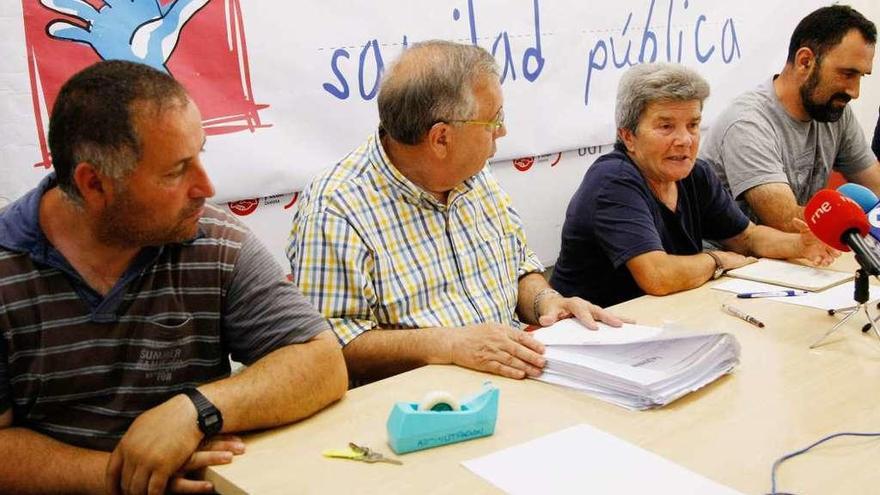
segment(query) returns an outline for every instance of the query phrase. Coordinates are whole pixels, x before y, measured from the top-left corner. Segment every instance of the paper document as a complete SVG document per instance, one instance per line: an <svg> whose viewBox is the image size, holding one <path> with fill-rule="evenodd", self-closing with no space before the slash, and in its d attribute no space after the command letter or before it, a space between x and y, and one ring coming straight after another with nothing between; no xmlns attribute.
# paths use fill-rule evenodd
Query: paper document
<svg viewBox="0 0 880 495"><path fill-rule="evenodd" d="M805 266L778 260L766 259L761 259L757 262L726 272L727 276L772 284L786 287L811 291L822 290L847 281L853 279L854 275L849 273Z"/></svg>
<svg viewBox="0 0 880 495"><path fill-rule="evenodd" d="M691 471L664 458L586 424L581 424L483 457L462 462L465 467L507 493L529 495L544 493L561 494L593 494L672 493L686 495L732 495L741 493Z"/></svg>
<svg viewBox="0 0 880 495"><path fill-rule="evenodd" d="M778 302L814 308L826 311L830 309L838 309L855 305L854 296L855 282L851 281L825 290L801 296L770 298L774 301ZM775 291L785 289L778 286L746 280L732 279L714 285L712 289L736 293ZM880 299L880 286L870 285L869 290L869 303Z"/></svg>
<svg viewBox="0 0 880 495"><path fill-rule="evenodd" d="M603 326L597 331L588 330L575 319L568 319L532 332L536 339L544 343L547 363L541 376L534 379L576 389L629 409L645 409L662 406L706 385L732 370L739 362L739 346L735 338L728 334L687 334L666 332L661 328L627 324L620 328Z"/></svg>
<svg viewBox="0 0 880 495"><path fill-rule="evenodd" d="M573 318L569 318L558 322L550 327L540 328L530 333L533 337L546 345L565 345L623 343L643 340L657 335L663 330L656 327L651 327L632 324L625 324L621 327L612 327L603 323L598 323L599 330L590 330Z"/></svg>
<svg viewBox="0 0 880 495"><path fill-rule="evenodd" d="M735 293L773 292L787 290L790 288L783 286L743 279L731 278L724 278L710 288L717 290Z"/></svg>

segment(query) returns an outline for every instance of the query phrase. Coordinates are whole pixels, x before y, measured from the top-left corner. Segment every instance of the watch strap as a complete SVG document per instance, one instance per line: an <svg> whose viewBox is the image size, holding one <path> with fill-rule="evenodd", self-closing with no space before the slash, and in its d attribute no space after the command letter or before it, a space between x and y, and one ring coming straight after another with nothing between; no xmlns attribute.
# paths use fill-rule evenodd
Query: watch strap
<svg viewBox="0 0 880 495"><path fill-rule="evenodd" d="M222 430L223 422L222 415L213 403L199 391L195 388L189 388L182 391L192 402L197 410L199 428L206 437L212 436L218 433Z"/></svg>
<svg viewBox="0 0 880 495"><path fill-rule="evenodd" d="M711 250L702 251L711 257L715 263L715 270L712 276L712 280L715 280L721 277L725 271L722 261L718 254Z"/></svg>

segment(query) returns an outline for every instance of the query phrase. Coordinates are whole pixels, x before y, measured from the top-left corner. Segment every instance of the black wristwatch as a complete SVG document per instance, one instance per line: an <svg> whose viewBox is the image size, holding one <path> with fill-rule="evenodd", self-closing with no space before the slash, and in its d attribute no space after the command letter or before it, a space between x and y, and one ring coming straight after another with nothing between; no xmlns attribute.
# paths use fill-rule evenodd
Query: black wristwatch
<svg viewBox="0 0 880 495"><path fill-rule="evenodd" d="M198 415L198 424L199 428L207 438L217 434L222 430L223 420L221 412L200 392L194 388L190 388L182 391L193 403L196 408Z"/></svg>

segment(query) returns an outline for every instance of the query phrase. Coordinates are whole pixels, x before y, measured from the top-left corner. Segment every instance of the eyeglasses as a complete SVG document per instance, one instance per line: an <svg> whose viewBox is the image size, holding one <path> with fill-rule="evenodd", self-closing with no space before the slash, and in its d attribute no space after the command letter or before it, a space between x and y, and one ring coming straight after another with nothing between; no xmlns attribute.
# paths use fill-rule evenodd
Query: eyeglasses
<svg viewBox="0 0 880 495"><path fill-rule="evenodd" d="M505 125L504 120L504 113L502 108L498 113L495 119L490 121L468 120L449 120L444 122L449 123L456 123L465 124L482 125L486 126L488 131L492 132L496 132Z"/></svg>

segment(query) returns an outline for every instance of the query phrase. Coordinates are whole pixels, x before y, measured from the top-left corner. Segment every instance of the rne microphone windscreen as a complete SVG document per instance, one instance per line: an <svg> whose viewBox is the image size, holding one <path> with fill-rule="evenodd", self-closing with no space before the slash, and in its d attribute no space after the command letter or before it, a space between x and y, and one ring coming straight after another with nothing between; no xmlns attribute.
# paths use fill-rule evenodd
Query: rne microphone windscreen
<svg viewBox="0 0 880 495"><path fill-rule="evenodd" d="M860 206L855 202L836 191L828 189L822 189L812 197L804 209L804 217L810 229L818 239L830 246L842 251L849 251L851 247L845 240L847 233L854 232L863 237L868 234L870 227L867 217Z"/></svg>

